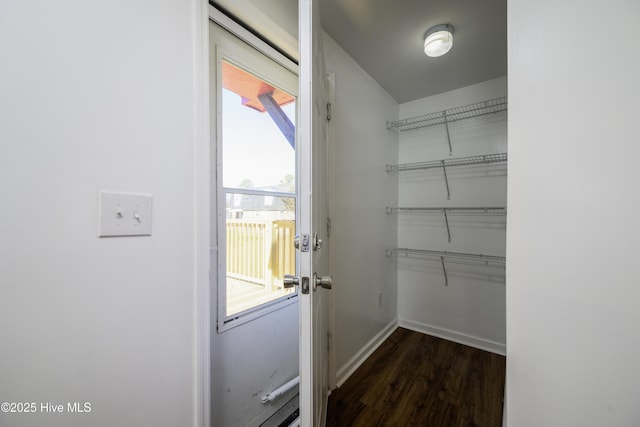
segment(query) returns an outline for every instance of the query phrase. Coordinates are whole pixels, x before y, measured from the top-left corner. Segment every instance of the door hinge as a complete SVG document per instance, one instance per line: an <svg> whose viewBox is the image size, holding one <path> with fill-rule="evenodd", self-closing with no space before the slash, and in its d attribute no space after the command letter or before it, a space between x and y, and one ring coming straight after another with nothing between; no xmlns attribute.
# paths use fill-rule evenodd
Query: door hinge
<svg viewBox="0 0 640 427"><path fill-rule="evenodd" d="M331 121L331 113L332 105L331 103L327 103L327 121Z"/></svg>
<svg viewBox="0 0 640 427"><path fill-rule="evenodd" d="M331 221L330 217L327 217L326 234L328 238L331 234Z"/></svg>
<svg viewBox="0 0 640 427"><path fill-rule="evenodd" d="M332 347L333 341L332 333L331 332L327 332L327 351L331 351Z"/></svg>

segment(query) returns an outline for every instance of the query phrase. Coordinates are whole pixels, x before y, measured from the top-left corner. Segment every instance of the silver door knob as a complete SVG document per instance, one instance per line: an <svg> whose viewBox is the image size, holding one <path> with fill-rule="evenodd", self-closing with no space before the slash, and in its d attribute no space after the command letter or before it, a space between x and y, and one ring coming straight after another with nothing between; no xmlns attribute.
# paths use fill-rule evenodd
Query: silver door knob
<svg viewBox="0 0 640 427"><path fill-rule="evenodd" d="M313 282L314 290L316 290L318 286L319 286L325 289L332 289L332 283L333 285L332 277L330 276L324 276L318 277L314 272L314 280Z"/></svg>
<svg viewBox="0 0 640 427"><path fill-rule="evenodd" d="M283 283L285 288L291 288L296 286L299 285L299 278L295 276L291 275L285 275L283 279Z"/></svg>

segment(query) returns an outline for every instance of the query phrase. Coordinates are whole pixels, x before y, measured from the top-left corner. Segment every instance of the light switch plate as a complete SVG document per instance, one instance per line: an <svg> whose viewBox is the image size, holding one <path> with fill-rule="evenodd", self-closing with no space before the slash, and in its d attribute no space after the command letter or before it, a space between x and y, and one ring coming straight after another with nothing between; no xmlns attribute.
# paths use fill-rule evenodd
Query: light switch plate
<svg viewBox="0 0 640 427"><path fill-rule="evenodd" d="M146 236L151 235L152 215L152 196L148 194L132 194L105 192L100 192L99 231L99 237L120 236Z"/></svg>

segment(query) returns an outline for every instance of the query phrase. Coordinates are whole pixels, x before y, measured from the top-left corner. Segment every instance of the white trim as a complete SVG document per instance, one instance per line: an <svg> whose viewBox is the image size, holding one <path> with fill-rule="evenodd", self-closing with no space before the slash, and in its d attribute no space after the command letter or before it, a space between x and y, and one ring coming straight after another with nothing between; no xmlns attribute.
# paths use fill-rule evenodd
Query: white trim
<svg viewBox="0 0 640 427"><path fill-rule="evenodd" d="M336 217L335 206L335 192L336 186L335 173L335 120L328 120L327 139L328 185L328 195L327 200L329 221ZM336 343L336 322L335 318L336 296L336 292L332 291L329 297L329 318L328 327L331 338L331 345L329 353L329 390L337 388ZM327 98L332 107L335 112L335 73L329 73L325 79L325 85L327 92ZM331 276L335 278L335 250L334 245L330 236L328 236L329 254L329 271Z"/></svg>
<svg viewBox="0 0 640 427"><path fill-rule="evenodd" d="M398 319L399 326L407 329L444 339L504 356L506 353L506 345L504 344L466 334L418 322L416 322L404 319Z"/></svg>
<svg viewBox="0 0 640 427"><path fill-rule="evenodd" d="M211 315L209 271L210 267L210 192L209 179L210 169L209 154L210 150L209 93L209 28L208 1L196 0L192 2L194 23L193 42L194 55L193 73L194 109L193 128L194 136L193 159L194 171L193 175L194 183L194 270L195 286L194 299L195 313L194 317L195 361L195 391L194 407L195 415L195 425L202 427L211 426L211 334L210 327Z"/></svg>
<svg viewBox="0 0 640 427"><path fill-rule="evenodd" d="M249 1L245 0L216 0L215 3L217 3L244 22L250 27L268 40L276 45L293 58L298 59L298 40L281 26L275 22L272 18Z"/></svg>
<svg viewBox="0 0 640 427"><path fill-rule="evenodd" d="M237 23L214 7L209 4L209 16L211 20L234 35L292 72L298 76L298 67L295 63L268 44Z"/></svg>
<svg viewBox="0 0 640 427"><path fill-rule="evenodd" d="M216 148L210 152L210 190L215 194L210 212L211 226L216 228L213 238L217 246L214 271L218 274L211 277L211 286L216 289L217 296L214 308L216 312L216 331L220 333L226 317L226 261L226 237L224 225L225 217L223 213L226 205L225 194L221 191L223 175L222 170L222 113L222 95L219 89L222 85L222 79L219 71L221 67L221 50L214 39L214 29L210 24L210 90L211 98L210 105L216 105L211 110L211 125L215 125L215 132L211 132L211 146ZM220 283L225 283L225 286L220 286Z"/></svg>
<svg viewBox="0 0 640 427"><path fill-rule="evenodd" d="M398 324L396 320L391 322L368 342L343 366L337 371L337 387L342 386L346 381L379 347L397 328Z"/></svg>

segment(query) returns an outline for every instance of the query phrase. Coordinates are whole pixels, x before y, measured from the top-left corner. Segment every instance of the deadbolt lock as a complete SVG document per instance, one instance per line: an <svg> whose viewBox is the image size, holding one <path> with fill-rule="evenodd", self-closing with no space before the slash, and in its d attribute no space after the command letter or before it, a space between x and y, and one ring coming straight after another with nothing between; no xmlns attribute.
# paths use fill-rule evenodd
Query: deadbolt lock
<svg viewBox="0 0 640 427"><path fill-rule="evenodd" d="M302 235L296 235L294 239L294 247L302 252L307 252L309 251L310 239L308 234L304 234Z"/></svg>

